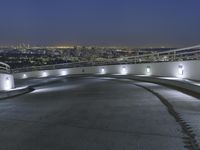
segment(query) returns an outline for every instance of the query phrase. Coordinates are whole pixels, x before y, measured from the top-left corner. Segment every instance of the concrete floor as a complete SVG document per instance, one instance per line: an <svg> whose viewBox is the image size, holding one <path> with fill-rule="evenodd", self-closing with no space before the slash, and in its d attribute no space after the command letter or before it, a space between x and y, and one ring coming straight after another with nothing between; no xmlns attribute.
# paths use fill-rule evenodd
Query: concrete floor
<svg viewBox="0 0 200 150"><path fill-rule="evenodd" d="M0 149L3 150L185 150L182 137L186 136L183 134L180 126L170 114L160 100L151 93L142 88L130 83L110 78L79 77L64 79L47 85L41 86L31 93L22 96L0 101Z"/></svg>

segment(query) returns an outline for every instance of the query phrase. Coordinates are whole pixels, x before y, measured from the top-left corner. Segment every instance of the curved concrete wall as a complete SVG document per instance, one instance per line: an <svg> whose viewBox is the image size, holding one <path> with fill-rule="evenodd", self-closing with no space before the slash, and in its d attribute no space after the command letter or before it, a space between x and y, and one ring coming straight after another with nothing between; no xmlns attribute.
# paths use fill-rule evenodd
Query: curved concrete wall
<svg viewBox="0 0 200 150"><path fill-rule="evenodd" d="M200 61L198 60L196 61L187 61L173 62L153 63L138 64L120 65L101 66L87 67L72 68L62 69L53 70L35 71L31 72L21 73L14 74L14 77L22 79L23 78L37 77L58 76L63 76L69 74L124 74L145 75L163 76L168 77L175 77L186 78L194 80L200 80Z"/></svg>
<svg viewBox="0 0 200 150"><path fill-rule="evenodd" d="M9 74L0 74L0 91L4 91L9 90L13 88L14 88L15 84L14 86L14 80L13 75Z"/></svg>

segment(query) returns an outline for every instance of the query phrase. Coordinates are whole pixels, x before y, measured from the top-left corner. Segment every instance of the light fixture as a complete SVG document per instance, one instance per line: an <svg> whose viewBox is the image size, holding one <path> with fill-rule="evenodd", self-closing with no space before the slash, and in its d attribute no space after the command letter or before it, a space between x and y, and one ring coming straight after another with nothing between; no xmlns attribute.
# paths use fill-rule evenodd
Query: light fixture
<svg viewBox="0 0 200 150"><path fill-rule="evenodd" d="M146 71L148 73L150 73L151 69L150 70L150 66L147 66Z"/></svg>
<svg viewBox="0 0 200 150"><path fill-rule="evenodd" d="M47 77L47 75L48 77L47 72L43 72L42 75L42 77Z"/></svg>
<svg viewBox="0 0 200 150"><path fill-rule="evenodd" d="M178 68L178 73L179 75L183 75L184 71L184 69L183 65L179 65Z"/></svg>
<svg viewBox="0 0 200 150"><path fill-rule="evenodd" d="M64 76L67 75L67 71L63 70L62 70L60 74L62 75L60 76Z"/></svg>
<svg viewBox="0 0 200 150"><path fill-rule="evenodd" d="M28 77L27 76L26 74L23 74L23 77L24 79Z"/></svg>
<svg viewBox="0 0 200 150"><path fill-rule="evenodd" d="M105 74L105 68L103 68L105 67L101 68L101 74Z"/></svg>
<svg viewBox="0 0 200 150"><path fill-rule="evenodd" d="M127 68L124 66L123 65L121 72L122 75L126 75L127 73Z"/></svg>
<svg viewBox="0 0 200 150"><path fill-rule="evenodd" d="M10 90L12 87L11 81L9 77L6 77L5 80L4 84L5 82L4 89L6 90Z"/></svg>

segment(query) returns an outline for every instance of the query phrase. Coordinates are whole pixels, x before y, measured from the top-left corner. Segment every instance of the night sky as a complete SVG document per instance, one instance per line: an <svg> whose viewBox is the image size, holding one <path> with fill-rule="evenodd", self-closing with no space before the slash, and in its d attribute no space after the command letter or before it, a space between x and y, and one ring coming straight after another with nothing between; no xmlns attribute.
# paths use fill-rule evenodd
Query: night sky
<svg viewBox="0 0 200 150"><path fill-rule="evenodd" d="M0 0L0 45L15 45L21 43L28 43L32 45L85 45L114 46L150 47L158 47L162 46L169 47L180 47L200 44L200 0Z"/></svg>

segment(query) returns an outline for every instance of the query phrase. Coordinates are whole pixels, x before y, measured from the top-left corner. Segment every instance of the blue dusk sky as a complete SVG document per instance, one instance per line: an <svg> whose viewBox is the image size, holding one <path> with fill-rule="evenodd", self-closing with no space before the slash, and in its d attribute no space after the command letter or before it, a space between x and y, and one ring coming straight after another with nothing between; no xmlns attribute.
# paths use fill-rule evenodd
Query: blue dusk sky
<svg viewBox="0 0 200 150"><path fill-rule="evenodd" d="M159 47L163 46L168 47L181 47L200 44L200 0L0 0L0 45L15 45L20 43L24 43L34 45L79 45L114 46L148 47Z"/></svg>

